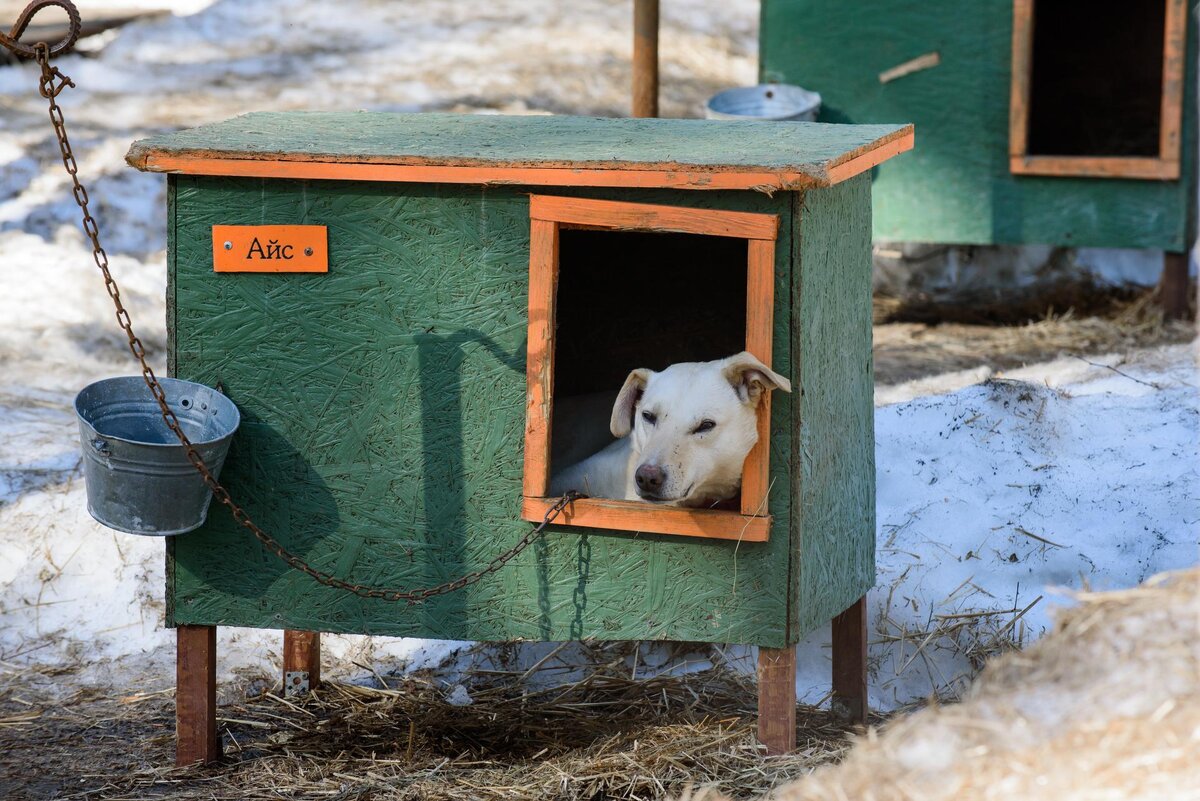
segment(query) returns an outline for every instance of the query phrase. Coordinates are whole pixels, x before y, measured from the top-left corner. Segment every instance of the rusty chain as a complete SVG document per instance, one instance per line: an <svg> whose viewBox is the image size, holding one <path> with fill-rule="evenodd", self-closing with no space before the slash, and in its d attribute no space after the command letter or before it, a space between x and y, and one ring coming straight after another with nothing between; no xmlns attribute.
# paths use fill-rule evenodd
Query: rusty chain
<svg viewBox="0 0 1200 801"><path fill-rule="evenodd" d="M55 57L68 51L78 38L82 28L82 22L78 10L70 0L35 0L28 4L19 16L8 34L0 33L0 45L8 49L20 58L35 59L37 45L27 45L18 40L24 34L32 19L41 9L52 7L61 8L68 15L68 31L64 38L53 45L47 45L50 57Z"/></svg>
<svg viewBox="0 0 1200 801"><path fill-rule="evenodd" d="M128 338L128 347L141 366L143 379L156 400L165 423L185 449L187 457L218 501L229 509L235 521L253 534L263 546L290 567L303 572L321 584L350 592L361 597L418 603L432 597L456 591L475 583L498 570L528 547L580 493L567 492L549 508L540 524L530 530L511 548L501 553L480 569L435 586L411 590L373 588L351 583L312 567L256 525L211 472L187 436L167 402L165 394L146 358L145 348L133 331L130 317L123 305L118 285L110 273L107 255L100 241L98 226L90 211L88 193L78 177L78 166L68 138L63 113L56 100L62 89L76 85L49 62L51 57L65 51L77 36L80 23L78 14L70 0L38 0L23 12L7 41L0 39L0 43L19 55L33 58L41 68L39 92L49 102L49 114L65 168L72 180L74 198L82 213L82 226L92 245L94 261L104 277L105 287L115 307L117 321ZM68 10L72 33L55 47L43 43L13 46L35 11L50 4Z"/></svg>

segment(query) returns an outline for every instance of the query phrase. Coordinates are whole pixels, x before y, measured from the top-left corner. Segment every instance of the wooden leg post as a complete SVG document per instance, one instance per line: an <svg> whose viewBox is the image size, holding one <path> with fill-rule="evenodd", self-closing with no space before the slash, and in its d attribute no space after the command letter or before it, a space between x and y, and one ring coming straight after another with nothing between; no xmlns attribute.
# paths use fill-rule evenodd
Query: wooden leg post
<svg viewBox="0 0 1200 801"><path fill-rule="evenodd" d="M833 692L831 708L835 715L864 724L867 718L867 654L866 599L865 595L832 620L832 634Z"/></svg>
<svg viewBox="0 0 1200 801"><path fill-rule="evenodd" d="M772 648L760 647L757 667L758 689L758 740L767 747L768 755L786 754L794 750L796 738L796 647Z"/></svg>
<svg viewBox="0 0 1200 801"><path fill-rule="evenodd" d="M632 99L632 116L644 118L658 117L659 73L659 50L658 45L659 23L659 0L634 0L634 27Z"/></svg>
<svg viewBox="0 0 1200 801"><path fill-rule="evenodd" d="M285 697L298 696L317 688L320 683L320 632L285 630L283 650L283 681Z"/></svg>
<svg viewBox="0 0 1200 801"><path fill-rule="evenodd" d="M197 763L208 764L218 761L221 756L216 724L216 626L177 626L176 749L176 766L185 766Z"/></svg>
<svg viewBox="0 0 1200 801"><path fill-rule="evenodd" d="M1183 319L1187 316L1189 308L1189 282L1188 278L1189 260L1188 253L1164 252L1163 267L1158 287L1159 301L1166 319Z"/></svg>

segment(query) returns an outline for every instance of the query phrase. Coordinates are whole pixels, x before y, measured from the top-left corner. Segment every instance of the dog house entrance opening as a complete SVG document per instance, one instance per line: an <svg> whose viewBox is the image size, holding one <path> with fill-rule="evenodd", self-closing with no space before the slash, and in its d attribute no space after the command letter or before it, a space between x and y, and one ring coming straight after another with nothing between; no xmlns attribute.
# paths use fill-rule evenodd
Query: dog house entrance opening
<svg viewBox="0 0 1200 801"><path fill-rule="evenodd" d="M1034 3L1027 151L1029 155L1154 157L1159 154L1166 8L1164 1L1131 3L1120 0L1041 0Z"/></svg>
<svg viewBox="0 0 1200 801"><path fill-rule="evenodd" d="M573 465L614 442L609 422L617 395L630 372L638 367L659 371L675 363L713 361L745 350L746 330L747 240L713 235L572 229L564 227L560 232L558 289L557 294L550 473ZM737 496L719 507L738 510Z"/></svg>
<svg viewBox="0 0 1200 801"><path fill-rule="evenodd" d="M776 252L779 216L772 214L532 194L530 201L530 258L526 416L522 518L539 523L561 493L572 490L586 493L562 511L562 525L756 542L768 541L772 517L768 511L771 389L787 385L787 379L771 370Z"/></svg>

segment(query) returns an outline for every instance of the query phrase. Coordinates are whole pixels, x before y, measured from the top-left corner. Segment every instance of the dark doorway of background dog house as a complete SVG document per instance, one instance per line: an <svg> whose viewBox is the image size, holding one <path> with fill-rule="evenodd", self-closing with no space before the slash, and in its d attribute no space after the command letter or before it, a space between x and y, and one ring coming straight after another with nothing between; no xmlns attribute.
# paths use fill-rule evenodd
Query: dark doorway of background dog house
<svg viewBox="0 0 1200 801"><path fill-rule="evenodd" d="M721 359L746 349L747 239L707 235L571 229L563 227L560 234L554 369L554 407L551 442L551 470L566 468L614 441L608 429L613 403L629 372L638 367L660 370L674 363Z"/></svg>
<svg viewBox="0 0 1200 801"><path fill-rule="evenodd" d="M1163 83L1166 4L1163 0L1087 0L1036 0L1031 13L1033 30L1027 151L1028 155L1153 157L1159 155Z"/></svg>

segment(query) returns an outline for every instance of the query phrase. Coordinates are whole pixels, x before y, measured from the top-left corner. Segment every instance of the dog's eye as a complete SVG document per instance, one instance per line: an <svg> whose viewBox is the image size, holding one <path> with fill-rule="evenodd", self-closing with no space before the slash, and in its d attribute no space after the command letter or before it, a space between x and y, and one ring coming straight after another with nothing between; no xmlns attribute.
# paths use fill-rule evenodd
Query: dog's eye
<svg viewBox="0 0 1200 801"><path fill-rule="evenodd" d="M651 412L647 411L642 411L642 417L645 421L651 425L655 425L657 421L657 415Z"/></svg>
<svg viewBox="0 0 1200 801"><path fill-rule="evenodd" d="M716 424L713 420L704 420L694 429L692 433L695 434L703 433L712 430Z"/></svg>

